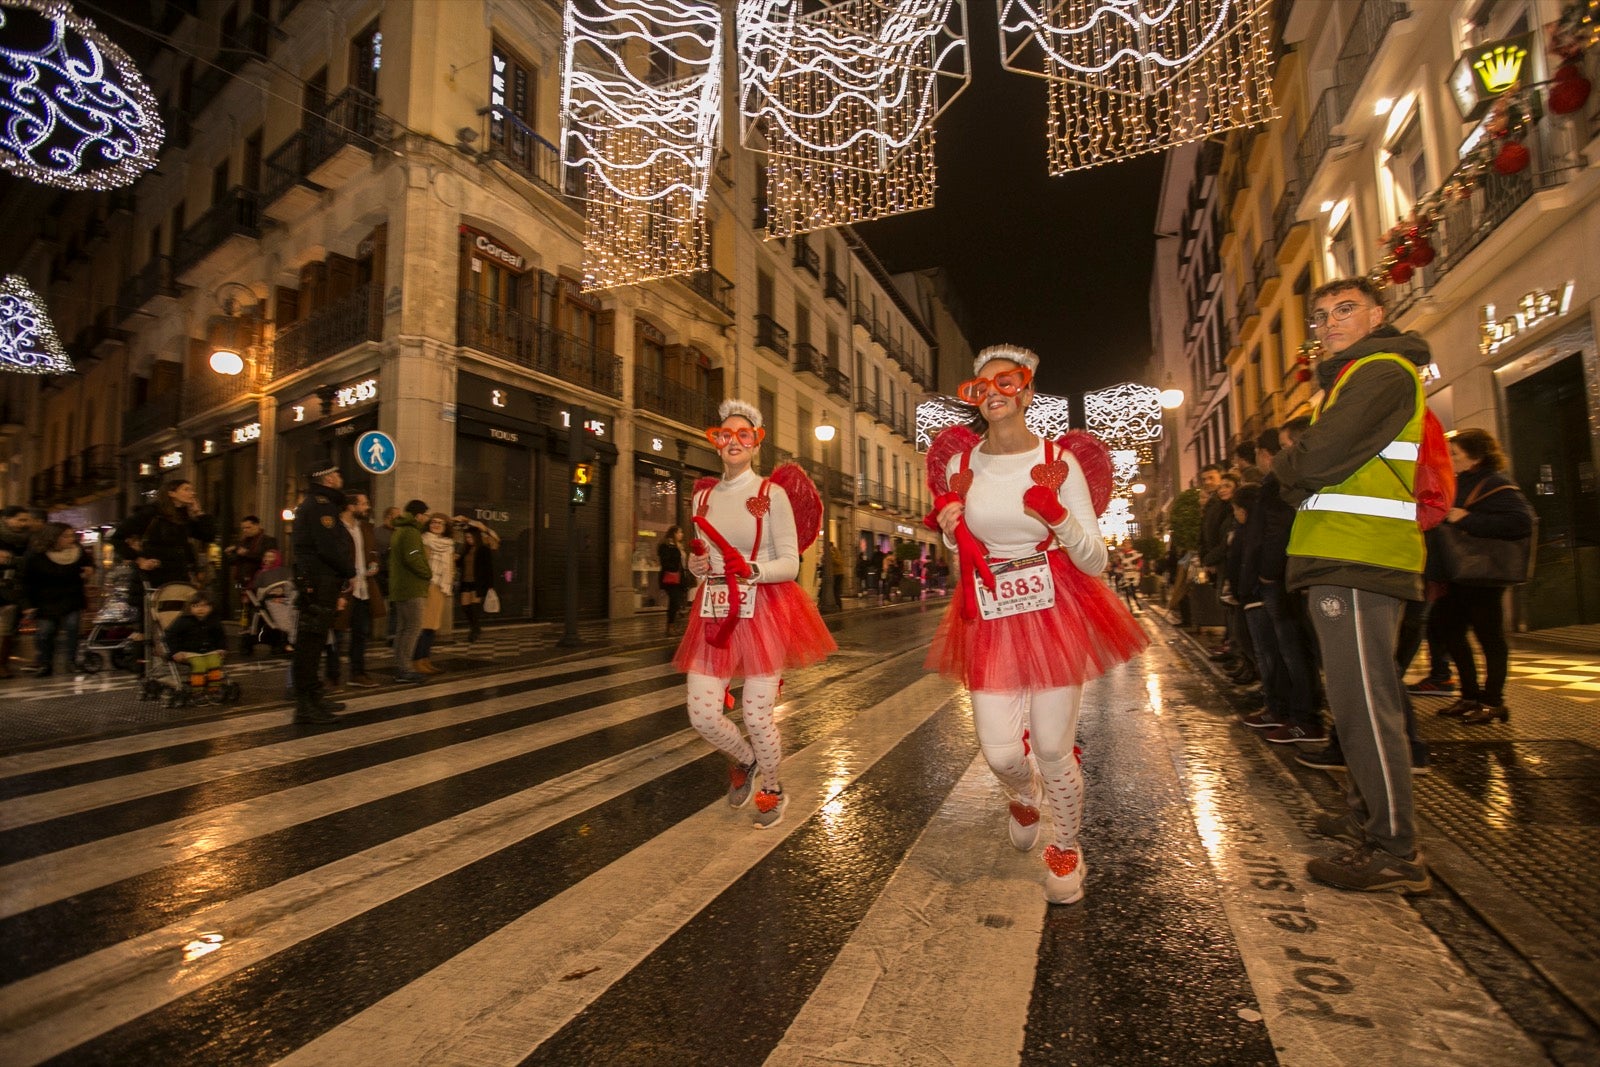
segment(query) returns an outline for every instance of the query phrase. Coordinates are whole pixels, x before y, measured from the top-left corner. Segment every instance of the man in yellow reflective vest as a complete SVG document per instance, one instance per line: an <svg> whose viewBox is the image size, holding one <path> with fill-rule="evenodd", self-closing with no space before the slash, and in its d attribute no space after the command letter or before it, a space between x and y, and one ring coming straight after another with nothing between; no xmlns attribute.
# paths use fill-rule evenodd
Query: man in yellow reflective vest
<svg viewBox="0 0 1600 1067"><path fill-rule="evenodd" d="M1424 545L1412 493L1426 401L1418 371L1432 358L1423 339L1387 326L1381 292L1365 278L1333 280L1312 292L1310 325L1323 347L1318 372L1323 398L1306 433L1273 462L1284 499L1298 509L1290 535L1286 579L1289 590L1303 590L1321 650L1328 702L1348 767L1348 811L1319 818L1318 830L1352 846L1337 858L1311 860L1307 872L1319 881L1347 889L1425 891L1432 882L1415 838L1410 747L1405 728L1406 698L1395 658L1398 631L1406 602L1423 598Z"/></svg>

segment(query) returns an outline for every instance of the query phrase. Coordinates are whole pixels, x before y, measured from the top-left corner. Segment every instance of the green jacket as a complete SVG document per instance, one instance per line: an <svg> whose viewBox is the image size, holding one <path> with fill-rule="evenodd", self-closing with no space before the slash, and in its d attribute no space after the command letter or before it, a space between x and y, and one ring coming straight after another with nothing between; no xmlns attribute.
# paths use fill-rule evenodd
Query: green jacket
<svg viewBox="0 0 1600 1067"><path fill-rule="evenodd" d="M432 574L426 550L423 544L420 525L415 517L407 513L394 517L389 556L389 598L390 602L426 598Z"/></svg>

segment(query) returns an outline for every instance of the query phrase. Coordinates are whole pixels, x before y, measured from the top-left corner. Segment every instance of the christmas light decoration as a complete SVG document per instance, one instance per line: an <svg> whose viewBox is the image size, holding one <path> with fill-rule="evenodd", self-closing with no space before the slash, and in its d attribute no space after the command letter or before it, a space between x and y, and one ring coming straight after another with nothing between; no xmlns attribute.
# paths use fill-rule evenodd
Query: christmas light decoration
<svg viewBox="0 0 1600 1067"><path fill-rule="evenodd" d="M806 13L800 0L740 0L737 11L741 113L744 145L765 152L769 162L769 236L785 236L932 207L934 192L934 121L970 81L965 0L843 0Z"/></svg>
<svg viewBox="0 0 1600 1067"><path fill-rule="evenodd" d="M720 136L722 39L718 6L709 0L567 0L562 105L564 164L588 170L583 274L585 290L629 284L705 269L704 203Z"/></svg>
<svg viewBox="0 0 1600 1067"><path fill-rule="evenodd" d="M58 338L44 302L20 276L8 275L0 283L0 370L47 375L72 373L74 369Z"/></svg>
<svg viewBox="0 0 1600 1067"><path fill-rule="evenodd" d="M953 397L939 395L919 402L916 409L915 446L920 451L926 451L939 432L951 426L970 424L981 431L981 419L975 408ZM1025 424L1034 435L1055 440L1070 429L1070 403L1068 398L1050 394L1036 393L1024 417Z"/></svg>
<svg viewBox="0 0 1600 1067"><path fill-rule="evenodd" d="M63 0L0 0L0 100L0 164L18 175L40 183L75 190L101 190L124 186L155 165L164 134L157 103L129 56Z"/></svg>
<svg viewBox="0 0 1600 1067"><path fill-rule="evenodd" d="M1045 78L1048 84L1048 152L1050 173L1059 174L1152 152L1270 119L1276 115L1270 97L1271 31L1266 0L1034 0L999 0L1002 62L1009 70Z"/></svg>
<svg viewBox="0 0 1600 1067"><path fill-rule="evenodd" d="M1084 400L1087 429L1107 444L1114 454L1118 449L1132 449L1141 460L1149 461L1153 454L1153 444L1161 438L1163 430L1162 422L1161 391L1155 387L1132 383L1125 383L1103 390L1085 393Z"/></svg>

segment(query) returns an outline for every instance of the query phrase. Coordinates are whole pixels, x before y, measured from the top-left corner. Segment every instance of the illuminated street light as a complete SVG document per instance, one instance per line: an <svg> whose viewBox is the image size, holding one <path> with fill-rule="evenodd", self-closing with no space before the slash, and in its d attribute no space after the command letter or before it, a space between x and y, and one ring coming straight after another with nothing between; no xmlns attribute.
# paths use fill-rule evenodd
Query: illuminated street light
<svg viewBox="0 0 1600 1067"><path fill-rule="evenodd" d="M1135 482L1130 488L1131 492L1136 495L1144 494L1147 490L1146 484L1142 482Z"/></svg>
<svg viewBox="0 0 1600 1067"><path fill-rule="evenodd" d="M1158 399L1160 406L1165 410L1174 410L1182 406L1186 396L1182 389L1169 385L1160 392Z"/></svg>
<svg viewBox="0 0 1600 1067"><path fill-rule="evenodd" d="M834 585L831 564L832 540L829 528L829 496L828 488L825 484L822 488L823 520L819 568L821 589L819 599L819 609L825 612L838 610L839 604L834 592ZM824 418L814 429L815 438L824 445L824 458L828 450L826 446L835 438L836 428ZM825 470L831 468L825 462Z"/></svg>
<svg viewBox="0 0 1600 1067"><path fill-rule="evenodd" d="M225 348L219 348L210 355L209 364L213 371L223 376L235 376L241 373L244 367L244 360L238 352Z"/></svg>

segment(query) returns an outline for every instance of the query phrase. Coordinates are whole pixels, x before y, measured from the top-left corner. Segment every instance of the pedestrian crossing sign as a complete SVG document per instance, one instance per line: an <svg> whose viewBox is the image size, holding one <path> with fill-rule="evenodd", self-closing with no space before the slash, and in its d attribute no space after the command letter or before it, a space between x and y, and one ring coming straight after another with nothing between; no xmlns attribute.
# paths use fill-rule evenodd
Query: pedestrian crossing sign
<svg viewBox="0 0 1600 1067"><path fill-rule="evenodd" d="M397 451L394 443L388 435L378 431L369 431L358 438L355 447L356 461L366 471L373 474L382 474L390 472L393 468L397 459Z"/></svg>

